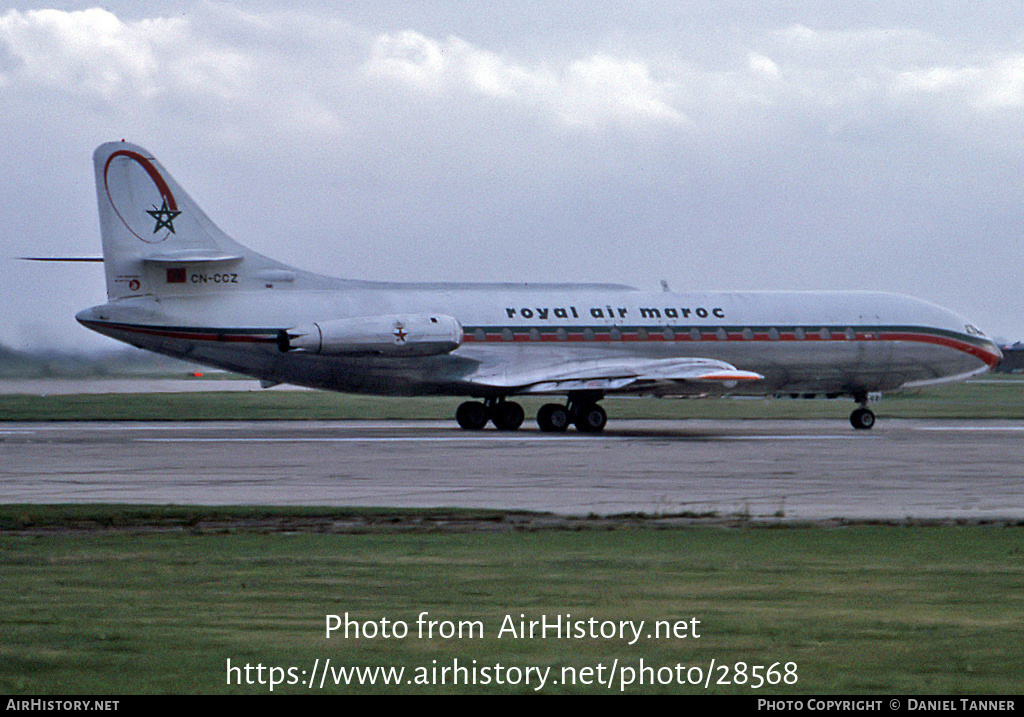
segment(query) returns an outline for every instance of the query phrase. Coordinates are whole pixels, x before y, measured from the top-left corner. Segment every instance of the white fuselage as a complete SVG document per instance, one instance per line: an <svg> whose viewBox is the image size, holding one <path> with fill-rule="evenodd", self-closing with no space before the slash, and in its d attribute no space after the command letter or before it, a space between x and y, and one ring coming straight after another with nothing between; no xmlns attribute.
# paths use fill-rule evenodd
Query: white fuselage
<svg viewBox="0 0 1024 717"><path fill-rule="evenodd" d="M222 284L212 296L208 280L201 295L189 296L187 283L178 296L121 299L80 313L78 319L97 331L150 350L248 374L264 380L348 392L403 395L437 394L489 396L515 394L515 377L569 362L687 357L716 359L764 376L763 381L745 382L734 392L753 395L792 394L860 394L934 382L959 380L987 370L1001 358L997 347L968 322L948 310L907 296L862 292L644 292L616 285L398 284L343 281L303 273L282 282ZM449 354L410 358L282 353L276 345L279 330L311 322L353 317L434 312L454 317L463 326L463 343Z"/></svg>
<svg viewBox="0 0 1024 717"><path fill-rule="evenodd" d="M77 318L89 328L142 348L251 375L265 381L357 393L404 395L426 394L476 396L486 401L464 403L460 410L462 427L481 428L487 420L512 431L523 421L522 409L503 399L520 393L568 395L566 410L549 404L537 414L543 430L563 430L569 418L583 431L600 431L606 417L595 403L608 394L703 396L727 393L848 395L866 404L868 393L927 383L962 379L990 368L1001 358L997 347L963 318L926 302L892 294L819 292L644 292L622 285L574 284L406 284L341 280L297 269L257 253L223 233L148 150L122 141L99 146L93 156L109 303L81 312Z"/></svg>

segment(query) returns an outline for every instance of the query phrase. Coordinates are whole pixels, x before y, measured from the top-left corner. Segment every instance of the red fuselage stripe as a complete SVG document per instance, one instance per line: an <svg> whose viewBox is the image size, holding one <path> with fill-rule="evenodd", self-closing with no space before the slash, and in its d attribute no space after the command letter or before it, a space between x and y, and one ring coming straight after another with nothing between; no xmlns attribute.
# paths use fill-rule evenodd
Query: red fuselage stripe
<svg viewBox="0 0 1024 717"><path fill-rule="evenodd" d="M240 333L228 331L211 331L176 329L167 329L100 322L83 322L87 326L94 329L105 328L147 335L184 340L241 343L276 343L277 339L276 332L272 334L264 333Z"/></svg>

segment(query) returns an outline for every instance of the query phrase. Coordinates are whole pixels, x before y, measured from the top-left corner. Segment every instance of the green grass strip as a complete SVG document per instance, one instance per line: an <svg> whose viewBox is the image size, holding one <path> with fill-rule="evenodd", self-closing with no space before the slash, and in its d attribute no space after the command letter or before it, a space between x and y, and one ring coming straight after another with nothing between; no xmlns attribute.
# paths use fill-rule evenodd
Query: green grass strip
<svg viewBox="0 0 1024 717"><path fill-rule="evenodd" d="M775 527L415 533L328 534L312 532L197 531L193 529L25 532L0 534L0 691L10 694L269 693L268 672L259 685L256 665L311 671L317 659L341 666L404 668L407 680L434 667L497 665L577 670L645 665L662 668L720 665L709 688L677 684L629 685L625 693L1019 694L1024 646L1024 528L1016 526L857 526L838 528ZM615 638L497 637L503 623L561 616L577 619L699 622L699 637L626 640ZM438 673L426 684L320 686L277 685L274 693L530 693L533 685L494 684L437 684ZM411 633L403 638L325 638L325 615L345 615L362 624L407 623ZM796 684L751 689L753 665L796 663ZM436 627L481 624L483 635L418 637L416 619L424 611ZM545 686L544 693L619 693L623 687L558 683ZM251 665L251 684L228 684L227 659L235 666ZM736 685L739 662L746 682Z"/></svg>

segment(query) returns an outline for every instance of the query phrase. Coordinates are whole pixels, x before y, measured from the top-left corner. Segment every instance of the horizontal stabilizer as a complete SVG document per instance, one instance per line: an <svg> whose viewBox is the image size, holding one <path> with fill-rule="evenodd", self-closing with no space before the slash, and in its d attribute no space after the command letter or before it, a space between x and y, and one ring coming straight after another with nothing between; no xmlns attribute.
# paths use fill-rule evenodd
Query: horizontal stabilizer
<svg viewBox="0 0 1024 717"><path fill-rule="evenodd" d="M240 261L244 258L242 254L197 249L187 249L178 251L152 254L143 257L143 262L162 264L180 264L187 263L191 264Z"/></svg>
<svg viewBox="0 0 1024 717"><path fill-rule="evenodd" d="M101 263L104 261L103 257L18 257L22 260L42 262L80 262Z"/></svg>

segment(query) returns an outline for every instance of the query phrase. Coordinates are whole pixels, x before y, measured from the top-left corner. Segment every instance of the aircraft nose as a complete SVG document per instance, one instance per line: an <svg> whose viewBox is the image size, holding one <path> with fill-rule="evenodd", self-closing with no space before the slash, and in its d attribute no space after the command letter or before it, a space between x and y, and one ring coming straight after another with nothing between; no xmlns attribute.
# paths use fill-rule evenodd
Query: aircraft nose
<svg viewBox="0 0 1024 717"><path fill-rule="evenodd" d="M1002 360L1003 358L1003 353L998 345L991 341L986 341L985 349L994 359L994 363L985 362L990 364L990 369L995 369Z"/></svg>
<svg viewBox="0 0 1024 717"><path fill-rule="evenodd" d="M973 323L962 322L970 348L966 351L975 358L983 362L990 371L995 369L1004 357L998 345Z"/></svg>
<svg viewBox="0 0 1024 717"><path fill-rule="evenodd" d="M1003 359L1003 355L1001 350L998 345L986 337L980 336L976 336L970 353L976 358L982 361L988 366L989 370L994 370Z"/></svg>

